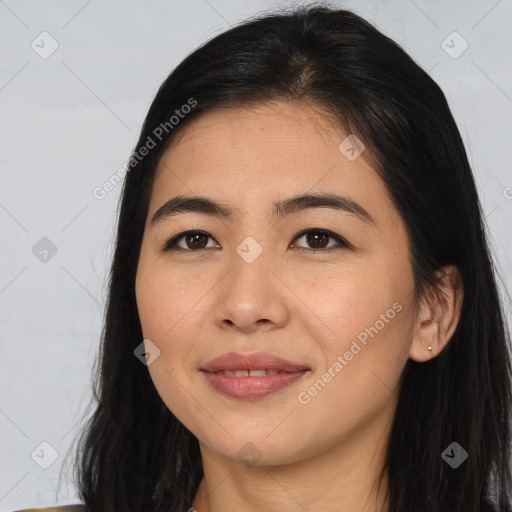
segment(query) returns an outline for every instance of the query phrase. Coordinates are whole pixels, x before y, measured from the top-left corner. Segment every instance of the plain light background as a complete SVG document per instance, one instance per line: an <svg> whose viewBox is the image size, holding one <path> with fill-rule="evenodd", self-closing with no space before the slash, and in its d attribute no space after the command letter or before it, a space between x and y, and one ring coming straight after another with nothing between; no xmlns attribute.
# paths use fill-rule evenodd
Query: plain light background
<svg viewBox="0 0 512 512"><path fill-rule="evenodd" d="M37 1L0 1L0 222L2 237L0 268L0 336L2 359L0 378L0 511L78 502L64 459L73 442L90 399L92 366L99 344L120 185L99 201L92 193L124 164L137 140L142 121L160 84L177 64L198 45L248 16L297 2L208 0L158 1L41 0ZM512 86L511 53L512 2L508 0L455 1L389 0L385 1L337 1L330 4L353 10L400 44L432 76L445 93L464 140L473 167L499 271L507 288L512 290L511 235L512 199Z"/></svg>

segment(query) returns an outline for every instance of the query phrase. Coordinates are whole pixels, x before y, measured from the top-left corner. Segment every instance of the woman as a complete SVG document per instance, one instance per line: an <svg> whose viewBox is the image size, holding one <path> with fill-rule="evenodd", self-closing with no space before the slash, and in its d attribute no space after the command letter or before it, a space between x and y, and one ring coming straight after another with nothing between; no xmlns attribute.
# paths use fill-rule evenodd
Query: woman
<svg viewBox="0 0 512 512"><path fill-rule="evenodd" d="M396 44L350 11L313 6L250 20L212 39L187 57L162 84L146 118L124 185L95 394L98 405L81 439L76 464L80 497L91 512L268 510L426 512L510 511L510 358L504 318L490 258L479 200L461 137L439 86Z"/></svg>

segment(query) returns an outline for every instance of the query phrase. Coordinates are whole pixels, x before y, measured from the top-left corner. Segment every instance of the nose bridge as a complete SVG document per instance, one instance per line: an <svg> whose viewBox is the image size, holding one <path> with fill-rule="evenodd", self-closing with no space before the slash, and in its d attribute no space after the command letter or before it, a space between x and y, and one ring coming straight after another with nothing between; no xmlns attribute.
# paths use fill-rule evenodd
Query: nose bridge
<svg viewBox="0 0 512 512"><path fill-rule="evenodd" d="M256 299L261 299L260 295L261 291L268 290L272 285L270 282L271 273L267 267L269 265L271 257L271 249L264 247L260 236L260 241L251 236L247 236L236 247L231 259L232 269L230 283L231 292L235 293L244 297L248 297L252 296Z"/></svg>
<svg viewBox="0 0 512 512"><path fill-rule="evenodd" d="M272 258L272 253L271 249L266 250L261 243L251 236L247 236L236 247L230 259L230 270L221 288L215 310L216 322L237 324L241 329L249 329L256 322L264 320L279 324L286 319L286 306L282 286L270 270L274 266L271 262Z"/></svg>

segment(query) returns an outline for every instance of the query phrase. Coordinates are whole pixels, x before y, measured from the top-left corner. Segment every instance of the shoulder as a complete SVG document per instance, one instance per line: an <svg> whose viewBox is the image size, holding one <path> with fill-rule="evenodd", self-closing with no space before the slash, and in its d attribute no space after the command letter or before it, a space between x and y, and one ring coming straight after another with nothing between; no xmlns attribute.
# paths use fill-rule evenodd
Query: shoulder
<svg viewBox="0 0 512 512"><path fill-rule="evenodd" d="M39 508L21 509L12 512L88 512L89 509L83 504L76 504L74 505L69 505L53 507L45 508Z"/></svg>

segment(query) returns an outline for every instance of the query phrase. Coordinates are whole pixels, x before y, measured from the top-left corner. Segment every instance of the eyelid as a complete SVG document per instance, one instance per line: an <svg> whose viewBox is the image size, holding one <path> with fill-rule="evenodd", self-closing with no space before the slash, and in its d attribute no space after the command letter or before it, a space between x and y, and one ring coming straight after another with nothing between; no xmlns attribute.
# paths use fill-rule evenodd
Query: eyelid
<svg viewBox="0 0 512 512"><path fill-rule="evenodd" d="M354 248L346 239L335 233L327 229L321 228L311 228L306 228L300 231L293 237L292 242L310 232L320 233L328 235L336 241L339 245L321 249L310 249L306 247L296 247L300 250L311 252L327 252L333 249L342 248L348 248L352 249ZM192 229L183 231L182 231L174 235L163 244L161 248L162 252L167 252L174 250L188 252L202 252L206 249L199 249L195 250L191 249L184 249L180 247L176 247L176 243L183 237L188 234L202 234L209 238L216 241L208 232L198 229Z"/></svg>
<svg viewBox="0 0 512 512"><path fill-rule="evenodd" d="M173 250L179 250L187 252L197 252L204 251L204 249L200 250L195 250L185 249L179 248L181 247L176 248L176 244L178 240L187 235L191 233L198 234L196 233L202 234L214 240L215 240L209 233L202 230L194 229L182 231L173 236L162 244L161 251L166 252Z"/></svg>
<svg viewBox="0 0 512 512"><path fill-rule="evenodd" d="M335 240L339 244L336 246L332 246L325 249L309 249L306 247L298 247L299 250L304 250L310 252L326 252L332 249L341 248L353 248L353 246L341 236L327 229L321 228L307 228L302 230L294 236L293 241L297 239L310 232L314 232L328 235Z"/></svg>

